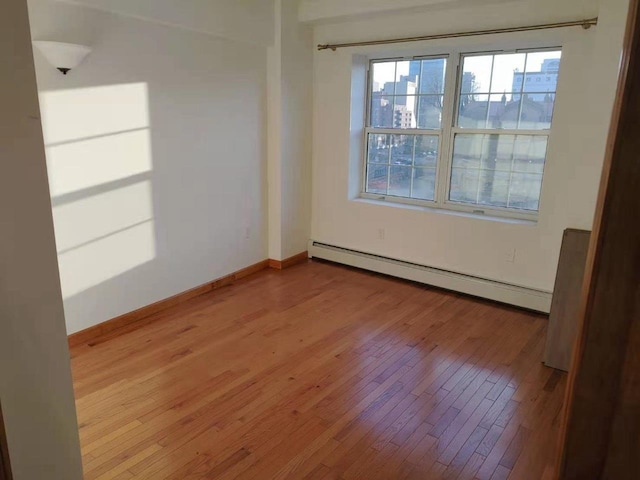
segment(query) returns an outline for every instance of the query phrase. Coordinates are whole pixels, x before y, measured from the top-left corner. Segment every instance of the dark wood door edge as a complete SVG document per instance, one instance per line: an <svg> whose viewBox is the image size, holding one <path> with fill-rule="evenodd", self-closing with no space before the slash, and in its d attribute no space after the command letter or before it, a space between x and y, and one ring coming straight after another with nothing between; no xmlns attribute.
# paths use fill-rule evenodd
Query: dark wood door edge
<svg viewBox="0 0 640 480"><path fill-rule="evenodd" d="M4 423L1 402L0 405L0 480L12 480L12 475L10 465L8 446L5 428Z"/></svg>
<svg viewBox="0 0 640 480"><path fill-rule="evenodd" d="M640 437L640 420L636 403L640 396L640 382L628 373L640 368L640 356L629 354L640 347L640 335L634 335L640 328L640 296L637 291L640 280L640 126L640 19L637 0L631 0L624 45L617 99L615 103L586 270L579 318L581 323L568 384L560 441L561 446L556 477L563 479L638 478L632 476L640 459L634 450Z"/></svg>

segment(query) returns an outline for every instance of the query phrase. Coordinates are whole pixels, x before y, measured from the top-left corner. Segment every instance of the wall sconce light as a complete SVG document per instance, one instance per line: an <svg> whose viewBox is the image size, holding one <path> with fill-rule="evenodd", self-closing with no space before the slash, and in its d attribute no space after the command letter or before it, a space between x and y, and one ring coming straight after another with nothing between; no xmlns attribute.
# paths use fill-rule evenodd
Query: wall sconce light
<svg viewBox="0 0 640 480"><path fill-rule="evenodd" d="M52 65L65 75L70 70L78 66L91 51L90 47L82 45L51 41L34 41L33 43L49 62Z"/></svg>

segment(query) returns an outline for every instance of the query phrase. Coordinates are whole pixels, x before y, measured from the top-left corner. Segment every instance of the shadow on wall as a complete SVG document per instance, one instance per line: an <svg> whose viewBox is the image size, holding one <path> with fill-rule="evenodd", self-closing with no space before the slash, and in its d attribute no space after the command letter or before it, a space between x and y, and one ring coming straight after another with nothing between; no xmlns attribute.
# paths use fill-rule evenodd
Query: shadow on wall
<svg viewBox="0 0 640 480"><path fill-rule="evenodd" d="M68 333L73 333L229 273L266 258L264 135L265 54L264 49L94 11L87 15L100 17L102 37L93 44L94 52L77 68L64 77L36 51L35 55L61 279ZM32 35L55 30L48 24L68 9L76 13L87 9L39 0L31 6Z"/></svg>

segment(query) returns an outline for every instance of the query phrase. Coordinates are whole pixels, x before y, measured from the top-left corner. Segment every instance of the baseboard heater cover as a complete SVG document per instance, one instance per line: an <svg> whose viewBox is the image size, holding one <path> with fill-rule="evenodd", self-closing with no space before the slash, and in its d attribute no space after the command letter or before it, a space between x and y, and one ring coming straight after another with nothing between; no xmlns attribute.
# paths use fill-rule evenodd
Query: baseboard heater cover
<svg viewBox="0 0 640 480"><path fill-rule="evenodd" d="M508 304L548 314L550 312L552 293L545 291L518 286L426 266L331 245L311 240L308 245L309 257L322 259L417 282Z"/></svg>

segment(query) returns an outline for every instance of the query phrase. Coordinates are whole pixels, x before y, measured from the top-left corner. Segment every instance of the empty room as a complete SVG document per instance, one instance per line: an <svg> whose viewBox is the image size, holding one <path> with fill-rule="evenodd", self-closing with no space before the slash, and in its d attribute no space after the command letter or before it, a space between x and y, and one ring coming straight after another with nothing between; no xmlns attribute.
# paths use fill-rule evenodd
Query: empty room
<svg viewBox="0 0 640 480"><path fill-rule="evenodd" d="M640 469L640 227L640 13L637 0L5 0L0 17L0 338L0 480L208 479L423 480L636 479Z"/></svg>

